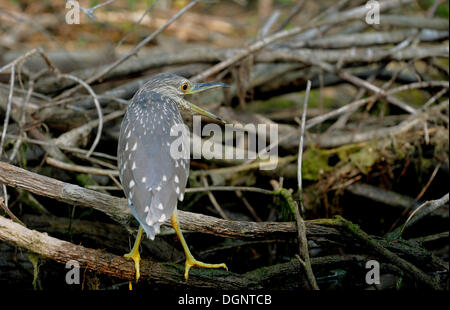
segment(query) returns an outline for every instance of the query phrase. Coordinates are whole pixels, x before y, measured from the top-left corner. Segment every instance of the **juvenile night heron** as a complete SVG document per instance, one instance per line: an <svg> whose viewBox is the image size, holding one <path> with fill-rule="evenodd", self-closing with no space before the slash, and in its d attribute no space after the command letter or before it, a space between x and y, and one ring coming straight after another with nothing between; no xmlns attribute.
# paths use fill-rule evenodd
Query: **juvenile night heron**
<svg viewBox="0 0 450 310"><path fill-rule="evenodd" d="M180 240L186 255L185 270L185 279L188 279L190 267L217 268L227 268L225 264L206 264L195 259L191 253L179 228L177 212L177 200L182 201L189 174L189 155L177 159L171 156L171 145L179 137L170 135L172 126L182 125L183 121L179 110L206 116L224 122L221 118L200 108L185 100L184 96L217 87L228 86L222 83L193 83L185 78L172 74L163 73L153 76L143 87L138 90L129 104L121 125L118 147L118 166L120 179L131 211L140 224L135 243L130 253L124 256L134 260L136 272L136 282L140 276L139 268L140 264L139 244L144 230L152 241L160 231L160 225L171 216L171 222Z"/></svg>

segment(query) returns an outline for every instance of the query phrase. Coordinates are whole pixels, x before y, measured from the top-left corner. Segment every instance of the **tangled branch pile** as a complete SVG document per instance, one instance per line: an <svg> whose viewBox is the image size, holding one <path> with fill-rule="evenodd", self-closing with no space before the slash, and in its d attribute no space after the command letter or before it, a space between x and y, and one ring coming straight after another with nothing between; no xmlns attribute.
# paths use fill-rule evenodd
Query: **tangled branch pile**
<svg viewBox="0 0 450 310"><path fill-rule="evenodd" d="M185 76L194 81L221 79L233 85L230 89L192 98L193 102L233 123L248 124L277 124L279 137L277 168L269 171L259 170L259 163L251 160L193 160L186 199L179 207L181 227L186 230L193 250L210 261L226 259L230 271L193 270L188 284L183 279L183 256L169 222L155 242L144 241L140 285L189 286L223 289L370 288L365 280L367 260L376 260L381 264L382 284L376 288L415 288L448 289L448 189L446 185L449 170L448 19L441 17L442 0L426 8L412 0L380 0L380 25L371 25L365 22L367 11L364 1L340 1L324 9L317 3L301 1L282 19L279 10L271 11L249 40L233 36L242 26L214 14L198 18L200 13L192 13L199 1L192 1L176 14L159 12L135 22L130 14L120 17L134 22L135 39L123 37L134 45L125 53L116 46L113 52L89 51L66 51L55 38L63 14L43 14L40 25L24 13L0 7L0 44L0 115L2 120L0 147L0 247L0 286L13 284L22 287L59 287L66 271L62 263L76 259L84 269L83 288L118 288L134 277L133 263L121 256L129 247L129 236L137 227L122 195L116 164L116 149L120 123L128 101L152 74L165 71ZM118 18L113 12L103 13L98 9L84 27L109 26L116 32ZM43 47L24 48L20 42L31 41L36 34L49 39L57 50ZM173 31L187 41L195 35L196 43L171 43L165 33ZM308 80L311 86L307 110L302 109ZM301 144L301 115L306 111L305 137ZM299 148L302 166L299 189Z"/></svg>

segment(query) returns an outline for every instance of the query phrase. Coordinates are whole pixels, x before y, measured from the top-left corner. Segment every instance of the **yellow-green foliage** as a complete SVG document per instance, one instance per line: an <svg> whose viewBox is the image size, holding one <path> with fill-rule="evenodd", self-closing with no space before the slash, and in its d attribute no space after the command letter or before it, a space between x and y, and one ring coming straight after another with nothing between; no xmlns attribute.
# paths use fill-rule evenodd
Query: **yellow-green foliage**
<svg viewBox="0 0 450 310"><path fill-rule="evenodd" d="M395 95L397 97L411 105L416 106L414 107L419 107L425 102L426 102L428 97L424 91L417 89L412 89L407 92L401 92Z"/></svg>
<svg viewBox="0 0 450 310"><path fill-rule="evenodd" d="M78 174L77 173L76 178L79 184L83 186L92 185L97 185L95 181L87 174Z"/></svg>
<svg viewBox="0 0 450 310"><path fill-rule="evenodd" d="M37 282L39 270L39 257L37 254L33 253L29 252L31 253L28 253L28 257L33 266L33 280L32 284L34 289L36 290L37 288Z"/></svg>
<svg viewBox="0 0 450 310"><path fill-rule="evenodd" d="M334 169L335 168L328 164L328 159L330 155L335 154L339 157L340 160L337 166L344 163L350 162L363 173L367 174L378 159L380 155L376 150L376 147L369 144L362 145L346 145L335 149L325 150L316 148L313 146L308 149L303 155L302 174L304 180L316 181L319 179L319 175L326 173Z"/></svg>
<svg viewBox="0 0 450 310"><path fill-rule="evenodd" d="M247 112L262 113L267 113L281 110L286 109L292 107L295 103L291 100L288 98L281 96L277 97L274 97L264 101L254 101L251 106L250 104L247 108Z"/></svg>
<svg viewBox="0 0 450 310"><path fill-rule="evenodd" d="M359 151L349 155L349 159L362 173L367 174L378 159L378 154L370 145L364 147Z"/></svg>
<svg viewBox="0 0 450 310"><path fill-rule="evenodd" d="M322 150L314 147L310 147L303 155L302 162L302 175L303 179L308 180L315 181L319 179L319 174L322 174L331 171L333 168L328 165L329 150Z"/></svg>
<svg viewBox="0 0 450 310"><path fill-rule="evenodd" d="M320 100L321 102L320 95L320 90L318 89L313 89L312 91L311 89L308 99L308 107L311 108L316 108L320 107ZM332 107L337 104L336 103L336 98L329 97L324 95L322 98L322 103L324 108Z"/></svg>

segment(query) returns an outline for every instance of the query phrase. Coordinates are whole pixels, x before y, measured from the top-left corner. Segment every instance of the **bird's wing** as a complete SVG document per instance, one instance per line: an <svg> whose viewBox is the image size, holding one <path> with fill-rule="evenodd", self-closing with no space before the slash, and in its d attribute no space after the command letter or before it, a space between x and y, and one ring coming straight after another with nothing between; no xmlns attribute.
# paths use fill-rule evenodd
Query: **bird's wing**
<svg viewBox="0 0 450 310"><path fill-rule="evenodd" d="M143 91L137 93L131 102L124 117L119 138L118 155L118 162L121 181L131 209L133 213L151 239L158 233L160 224L171 216L177 204L177 198L183 200L185 188L187 183L189 171L189 141L179 136L171 136L170 131L174 125L184 125L180 114L174 101L167 97L151 91ZM185 152L182 158L173 157L170 149L181 142Z"/></svg>

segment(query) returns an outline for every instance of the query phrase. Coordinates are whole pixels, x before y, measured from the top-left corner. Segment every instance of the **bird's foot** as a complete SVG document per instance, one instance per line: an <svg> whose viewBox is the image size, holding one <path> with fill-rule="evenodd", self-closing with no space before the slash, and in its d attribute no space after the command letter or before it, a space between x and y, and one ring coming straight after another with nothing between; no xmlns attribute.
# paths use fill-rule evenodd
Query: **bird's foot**
<svg viewBox="0 0 450 310"><path fill-rule="evenodd" d="M134 262L135 266L136 276L136 281L137 283L140 277L140 260L141 260L139 251L139 247L135 248L134 246L130 253L125 254L124 257L127 258L132 258Z"/></svg>
<svg viewBox="0 0 450 310"><path fill-rule="evenodd" d="M195 259L193 256L189 255L186 259L185 266L185 272L184 276L187 282L189 275L189 271L191 267L208 268L223 268L227 270L229 270L228 269L225 263L215 264L209 264L201 262Z"/></svg>

